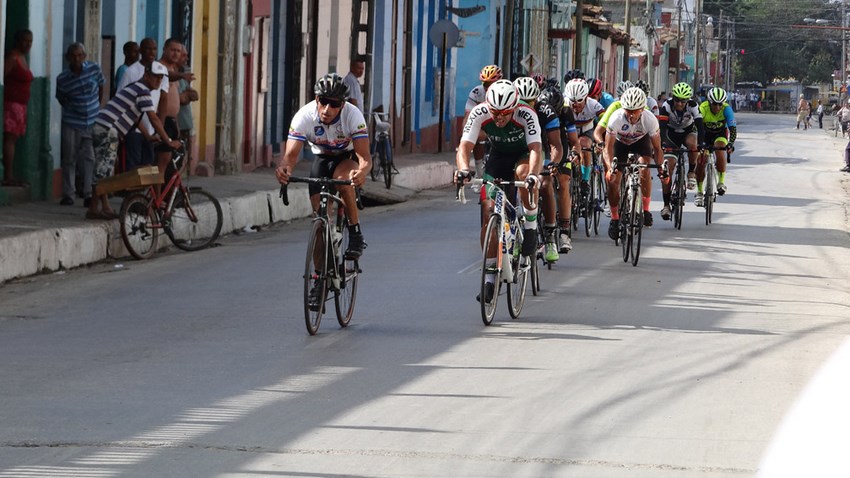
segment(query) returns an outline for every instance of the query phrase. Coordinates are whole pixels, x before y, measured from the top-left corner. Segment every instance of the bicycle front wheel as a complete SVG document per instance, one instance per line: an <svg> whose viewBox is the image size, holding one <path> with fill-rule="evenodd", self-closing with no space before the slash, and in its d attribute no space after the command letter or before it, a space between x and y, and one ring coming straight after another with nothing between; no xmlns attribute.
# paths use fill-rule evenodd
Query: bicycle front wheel
<svg viewBox="0 0 850 478"><path fill-rule="evenodd" d="M209 192L199 189L180 188L174 192L175 196L169 219L163 225L166 233L175 246L185 251L196 251L210 246L219 236L223 222L223 214L219 201Z"/></svg>
<svg viewBox="0 0 850 478"><path fill-rule="evenodd" d="M705 225L710 225L712 221L713 203L714 205L716 183L715 178L715 174L716 174L712 165L708 164L706 168L705 191L704 196L705 218Z"/></svg>
<svg viewBox="0 0 850 478"><path fill-rule="evenodd" d="M507 300L510 314L513 319L517 319L519 316L523 307L526 294L528 278L531 270L533 258L525 255L520 255L519 258L513 261L515 269L514 272L514 280L507 283Z"/></svg>
<svg viewBox="0 0 850 478"><path fill-rule="evenodd" d="M338 255L336 259L337 270L336 271L339 281L339 286L334 292L334 298L335 306L338 322L341 327L346 327L352 318L356 300L356 296L359 273L359 263L357 259L345 259L345 253L348 243L348 226L347 221L343 220L342 227L343 238L339 248Z"/></svg>
<svg viewBox="0 0 850 478"><path fill-rule="evenodd" d="M629 236L630 253L633 267L637 265L639 259L643 225L643 213L641 205L641 196L639 191L635 191L632 198L630 212L631 220Z"/></svg>
<svg viewBox="0 0 850 478"><path fill-rule="evenodd" d="M686 174L683 170L683 164L680 163L677 169L675 181L673 185L673 189L671 205L673 209L674 226L677 230L681 230L683 211L686 196L685 187Z"/></svg>
<svg viewBox="0 0 850 478"><path fill-rule="evenodd" d="M501 286L501 270L498 266L498 259L502 254L502 245L499 240L499 235L501 231L501 217L495 214L491 215L486 228L482 250L482 262L479 300L482 320L485 325L490 325L495 315L496 307ZM488 249L491 242L495 242L496 248L496 265L491 265L488 270ZM486 278L488 274L495 274L495 279L492 296L488 301L487 286ZM509 260L509 258L503 258L503 260Z"/></svg>
<svg viewBox="0 0 850 478"><path fill-rule="evenodd" d="M304 275L304 310L306 327L309 334L313 336L317 333L325 307L328 289L328 282L327 259L328 255L325 222L318 220L314 220L308 244Z"/></svg>
<svg viewBox="0 0 850 478"><path fill-rule="evenodd" d="M158 240L159 228L156 212L151 205L151 201L144 193L134 193L124 199L119 215L120 225L120 232L122 240L129 253L134 257L141 260L148 258L155 252Z"/></svg>

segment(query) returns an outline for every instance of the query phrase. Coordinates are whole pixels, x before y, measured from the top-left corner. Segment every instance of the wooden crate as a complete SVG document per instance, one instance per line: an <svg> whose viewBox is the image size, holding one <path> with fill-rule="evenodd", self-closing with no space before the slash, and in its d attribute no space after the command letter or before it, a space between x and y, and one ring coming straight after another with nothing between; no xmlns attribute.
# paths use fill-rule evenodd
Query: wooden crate
<svg viewBox="0 0 850 478"><path fill-rule="evenodd" d="M99 181L96 187L96 194L106 194L118 191L144 188L150 185L161 184L162 180L157 166L149 166L145 167L141 167L131 171L105 178Z"/></svg>

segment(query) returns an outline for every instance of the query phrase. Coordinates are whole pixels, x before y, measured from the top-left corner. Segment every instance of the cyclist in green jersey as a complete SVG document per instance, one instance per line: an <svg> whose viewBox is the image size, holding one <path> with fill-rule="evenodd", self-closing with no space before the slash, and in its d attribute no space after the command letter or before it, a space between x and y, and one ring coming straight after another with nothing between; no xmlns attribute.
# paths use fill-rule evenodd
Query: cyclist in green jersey
<svg viewBox="0 0 850 478"><path fill-rule="evenodd" d="M707 94L707 100L700 104L699 111L702 116L705 130L705 144L720 148L728 147L730 154L734 149L734 144L737 135L736 122L733 111L730 105L726 103L727 95L724 89L715 86ZM725 180L727 161L727 154L725 149L716 149L715 153L718 176L717 195L723 195L727 190ZM695 200L695 206L703 206L703 183L705 176L705 156L701 154L697 166L696 176L697 182L697 194Z"/></svg>
<svg viewBox="0 0 850 478"><path fill-rule="evenodd" d="M484 167L483 179L526 180L528 188L520 189L520 196L525 212L525 229L523 233L522 255L533 256L537 248L537 203L529 199L540 185L539 174L542 168L542 158L541 127L535 111L519 101L519 96L513 84L508 80L498 80L487 90L485 102L472 109L465 125L456 158L458 170L456 180L466 182L471 178L469 170L470 156L482 130L491 142L490 156ZM491 207L491 202L495 195L492 188L481 188L481 207L482 219L486 219ZM495 273L485 275L486 301L491 301L495 288ZM496 265L496 257L487 258L488 265ZM485 230L482 226L481 233L482 248Z"/></svg>

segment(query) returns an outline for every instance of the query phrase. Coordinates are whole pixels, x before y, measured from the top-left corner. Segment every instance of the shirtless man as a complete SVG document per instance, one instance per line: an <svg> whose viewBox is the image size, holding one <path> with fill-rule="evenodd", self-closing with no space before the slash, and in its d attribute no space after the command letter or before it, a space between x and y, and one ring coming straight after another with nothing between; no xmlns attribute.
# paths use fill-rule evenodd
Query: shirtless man
<svg viewBox="0 0 850 478"><path fill-rule="evenodd" d="M169 71L168 77L169 89L160 96L157 114L162 122L165 130L171 138L178 138L180 134L177 119L180 108L180 97L178 85L179 80L184 79L189 81L194 80L194 75L190 72L181 72L183 53L183 46L180 41L172 38L165 41L162 57L160 61ZM168 145L160 144L156 146L156 163L163 178L171 158L172 149Z"/></svg>

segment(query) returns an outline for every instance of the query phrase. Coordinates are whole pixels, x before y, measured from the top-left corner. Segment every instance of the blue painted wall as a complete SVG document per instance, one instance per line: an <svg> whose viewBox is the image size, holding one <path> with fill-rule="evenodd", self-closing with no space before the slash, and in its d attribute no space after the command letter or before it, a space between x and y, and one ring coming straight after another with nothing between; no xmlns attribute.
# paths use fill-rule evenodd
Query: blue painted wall
<svg viewBox="0 0 850 478"><path fill-rule="evenodd" d="M485 11L466 18L455 17L457 25L462 32L480 33L480 36L467 35L465 39L465 47L453 49L457 59L457 66L456 87L454 93L456 100L453 114L458 117L463 117L465 103L471 89L480 84L478 75L482 67L495 62L497 57L496 32L496 15L500 2L483 2L486 7ZM454 5L462 8L475 7L483 3L475 0L460 0Z"/></svg>

